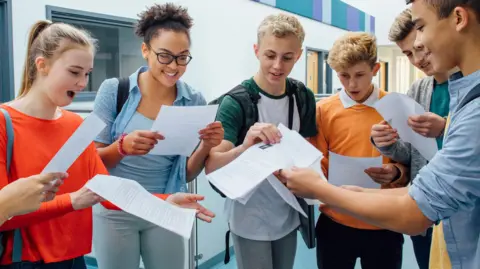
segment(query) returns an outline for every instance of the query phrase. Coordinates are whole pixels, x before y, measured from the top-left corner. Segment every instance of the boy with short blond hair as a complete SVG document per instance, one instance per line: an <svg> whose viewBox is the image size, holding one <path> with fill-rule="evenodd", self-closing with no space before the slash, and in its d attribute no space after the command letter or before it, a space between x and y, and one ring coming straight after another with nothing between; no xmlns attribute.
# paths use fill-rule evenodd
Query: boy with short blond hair
<svg viewBox="0 0 480 269"><path fill-rule="evenodd" d="M288 14L269 15L260 23L257 33L258 39L253 51L260 63L255 75L243 81L233 90L221 97L217 120L222 122L225 132L224 139L220 145L212 150L206 165L207 174L228 164L250 147L261 141L267 144L280 143L281 135L277 127L280 123L298 132L307 139L315 136L317 132L315 124L315 100L313 92L301 82L288 77L293 67L302 54L302 45L305 35L304 29L296 17ZM299 213L294 209L278 194L269 181L278 180L271 174L266 180L260 183L247 203L243 204L236 200L226 199L227 216L232 237L238 269L293 269L297 245L297 233L300 222Z"/></svg>
<svg viewBox="0 0 480 269"><path fill-rule="evenodd" d="M344 88L338 93L328 98L321 100L317 105L317 127L319 131L315 141L318 148L323 153L322 168L325 175L329 178L329 157L330 153L351 157L377 157L381 155L370 142L370 129L374 124L379 122L382 118L372 105L388 93L372 84L372 78L377 74L379 67L377 60L377 49L375 36L365 33L347 33L335 42L329 53L328 63L337 73ZM404 240L402 234L384 230L330 208L324 208L317 224L317 258L318 268L325 269L354 269L357 258L361 260L362 268L366 269L381 268L401 268L403 244ZM383 157L384 166L371 168L364 171L384 188L392 188L404 186L408 183L408 174L401 172L406 168L399 164L394 164L387 157Z"/></svg>

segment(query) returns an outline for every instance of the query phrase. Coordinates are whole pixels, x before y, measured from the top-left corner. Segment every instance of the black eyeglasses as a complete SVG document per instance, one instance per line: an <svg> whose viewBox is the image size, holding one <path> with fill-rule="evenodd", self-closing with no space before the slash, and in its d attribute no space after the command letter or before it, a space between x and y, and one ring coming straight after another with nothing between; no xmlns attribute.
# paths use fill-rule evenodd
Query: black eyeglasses
<svg viewBox="0 0 480 269"><path fill-rule="evenodd" d="M171 63L175 60L177 64L177 65L184 66L185 66L191 61L192 57L189 55L178 55L176 56L169 53L163 52L158 53L153 51L154 54L156 54L158 62L162 64L167 64L167 65Z"/></svg>

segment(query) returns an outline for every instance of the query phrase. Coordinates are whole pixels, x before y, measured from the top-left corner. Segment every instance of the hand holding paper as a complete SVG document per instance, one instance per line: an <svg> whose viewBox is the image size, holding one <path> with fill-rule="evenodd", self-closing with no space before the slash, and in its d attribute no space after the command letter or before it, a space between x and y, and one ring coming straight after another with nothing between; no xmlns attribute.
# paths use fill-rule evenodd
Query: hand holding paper
<svg viewBox="0 0 480 269"><path fill-rule="evenodd" d="M442 135L445 128L446 121L447 120L434 113L430 112L427 112L423 114L410 116L408 120L408 124L414 131L423 136L426 137L436 138Z"/></svg>
<svg viewBox="0 0 480 269"><path fill-rule="evenodd" d="M378 167L371 167L365 170L365 173L373 179L376 183L381 184L386 184L390 183L395 180L394 179L398 177L400 173L399 169L392 163L387 163L389 164L383 164L382 166Z"/></svg>
<svg viewBox="0 0 480 269"><path fill-rule="evenodd" d="M202 140L203 146L207 148L207 149L211 149L217 146L223 141L224 137L224 130L222 124L222 123L217 121L209 124L203 129L199 131L200 139Z"/></svg>
<svg viewBox="0 0 480 269"><path fill-rule="evenodd" d="M397 93L390 93L379 100L375 103L375 107L385 120L390 121L393 128L397 129L400 137L403 141L408 142L421 153L423 157L429 160L433 157L438 150L435 139L423 136L416 132L408 125L410 116L422 115L426 112L421 105L411 98L406 95Z"/></svg>
<svg viewBox="0 0 480 269"><path fill-rule="evenodd" d="M311 199L316 199L315 189L317 185L326 181L314 169L310 168L300 168L294 167L290 169L282 169L280 173L280 178L281 180L291 192L300 197Z"/></svg>
<svg viewBox="0 0 480 269"><path fill-rule="evenodd" d="M377 147L386 147L392 145L397 142L398 138L398 134L397 130L393 128L389 125L387 121L383 121L379 123L372 126L371 135L373 141Z"/></svg>
<svg viewBox="0 0 480 269"><path fill-rule="evenodd" d="M132 132L125 136L122 146L122 150L128 155L144 155L150 152L159 141L164 139L163 135L156 132L148 131L137 130L137 131Z"/></svg>
<svg viewBox="0 0 480 269"><path fill-rule="evenodd" d="M275 171L293 166L304 167L308 167L318 161L318 167L323 154L309 143L300 135L296 132L290 130L281 124L278 129L281 133L281 139L280 143L272 144L259 143L252 146L231 163L212 173L207 175L207 179L227 196L231 199L236 200L243 204L247 202L261 182L267 179L272 186L277 192L287 203L300 212L304 214L294 195L285 188L276 178L271 176ZM259 129L257 134L260 136L265 132L272 134L266 130L274 131L278 128L265 128L270 125L256 125Z"/></svg>

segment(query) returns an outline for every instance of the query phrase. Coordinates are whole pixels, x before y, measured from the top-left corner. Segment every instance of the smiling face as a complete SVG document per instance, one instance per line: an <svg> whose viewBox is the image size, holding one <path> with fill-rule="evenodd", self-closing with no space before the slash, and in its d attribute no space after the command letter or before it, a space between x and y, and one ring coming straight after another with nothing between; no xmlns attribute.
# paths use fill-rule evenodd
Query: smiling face
<svg viewBox="0 0 480 269"><path fill-rule="evenodd" d="M272 34L266 34L259 40L259 44L255 44L254 47L255 54L260 63L260 73L271 86L282 86L285 80L290 73L302 53L301 43L296 36L292 34L282 37L277 37Z"/></svg>
<svg viewBox="0 0 480 269"><path fill-rule="evenodd" d="M428 4L423 0L415 0L412 5L412 18L415 23L416 35L415 46L421 47L425 47L429 52L426 60L430 62L434 71L438 73L445 73L458 65L459 53L461 50L463 37L459 32L457 13L455 11L449 16L445 18L439 18L437 10L432 6ZM454 8L458 11L465 12L464 8Z"/></svg>
<svg viewBox="0 0 480 269"><path fill-rule="evenodd" d="M405 39L396 42L397 46L401 49L403 54L409 59L410 63L419 69L423 72L428 76L432 76L435 73L430 63L427 59L429 53L428 53L423 45L416 47L414 46L416 37L416 31L411 31Z"/></svg>
<svg viewBox="0 0 480 269"><path fill-rule="evenodd" d="M73 100L75 96L87 86L91 70L92 72L94 56L93 52L90 48L86 47L75 46L74 48L66 50L54 59L46 59L43 57L37 57L35 63L38 71L40 83L42 84L42 89L54 105L62 107L69 105Z"/></svg>
<svg viewBox="0 0 480 269"><path fill-rule="evenodd" d="M186 33L166 30L158 30L160 31L155 37L150 40L149 44L142 43L142 53L144 58L147 59L149 70L154 78L164 86L168 88L175 86L176 83L186 71L186 66L190 60L190 42Z"/></svg>

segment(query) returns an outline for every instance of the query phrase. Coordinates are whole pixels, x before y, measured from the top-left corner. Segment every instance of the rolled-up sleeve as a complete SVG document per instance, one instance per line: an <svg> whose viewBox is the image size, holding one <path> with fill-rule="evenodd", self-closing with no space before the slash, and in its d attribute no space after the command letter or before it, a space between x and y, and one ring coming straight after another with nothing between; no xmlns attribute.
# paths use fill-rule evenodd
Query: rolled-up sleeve
<svg viewBox="0 0 480 269"><path fill-rule="evenodd" d="M415 200L420 209L427 218L434 222L448 218L457 212L471 209L477 202L480 195L480 136L478 130L480 123L480 100L477 99L471 102L455 115L452 118L443 149L439 151L425 167L421 169L410 188L409 193L411 197Z"/></svg>
<svg viewBox="0 0 480 269"><path fill-rule="evenodd" d="M112 79L108 79L103 82L99 88L95 99L93 112L107 125L102 131L95 139L95 141L101 143L109 145L113 142L113 139L111 133L112 126L116 116L116 102L118 91L118 80L114 78Z"/></svg>

